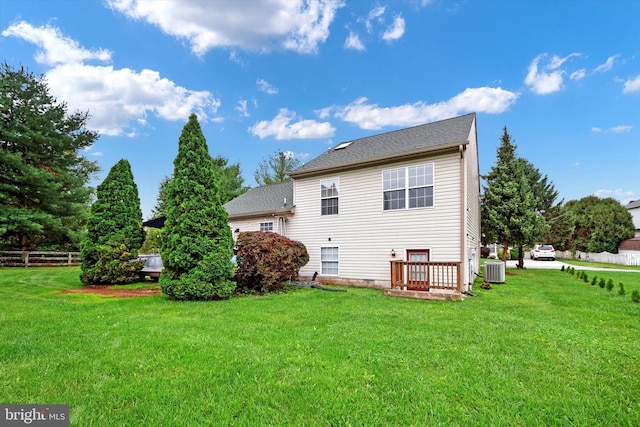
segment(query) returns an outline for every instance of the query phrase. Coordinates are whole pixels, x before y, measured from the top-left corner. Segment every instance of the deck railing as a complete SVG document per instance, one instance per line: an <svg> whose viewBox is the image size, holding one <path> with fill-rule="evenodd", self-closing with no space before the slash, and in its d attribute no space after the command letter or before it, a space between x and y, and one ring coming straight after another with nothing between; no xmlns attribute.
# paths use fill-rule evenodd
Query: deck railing
<svg viewBox="0 0 640 427"><path fill-rule="evenodd" d="M461 262L418 262L394 260L390 261L391 273L391 285L392 289L405 288L413 290L422 290L427 291L430 289L449 290L461 292Z"/></svg>

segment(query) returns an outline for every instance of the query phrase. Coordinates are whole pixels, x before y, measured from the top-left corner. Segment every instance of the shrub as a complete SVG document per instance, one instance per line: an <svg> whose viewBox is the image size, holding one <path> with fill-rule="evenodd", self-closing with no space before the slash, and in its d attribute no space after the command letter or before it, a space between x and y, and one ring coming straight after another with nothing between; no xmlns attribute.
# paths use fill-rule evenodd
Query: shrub
<svg viewBox="0 0 640 427"><path fill-rule="evenodd" d="M309 257L305 246L300 242L292 240L276 233L255 231L240 233L236 242L238 265L236 275L238 287L245 291L254 291L271 292L283 289L288 280L297 276L299 269L308 263Z"/></svg>
<svg viewBox="0 0 640 427"><path fill-rule="evenodd" d="M623 296L625 295L625 291L624 286L622 282L619 282L619 286L618 295Z"/></svg>
<svg viewBox="0 0 640 427"><path fill-rule="evenodd" d="M594 286L596 285L598 279L597 276L594 276L591 281L591 285Z"/></svg>
<svg viewBox="0 0 640 427"><path fill-rule="evenodd" d="M605 279L604 278L600 278L599 282L598 283L599 287L604 289L606 285Z"/></svg>
<svg viewBox="0 0 640 427"><path fill-rule="evenodd" d="M131 250L125 241L114 238L105 244L96 246L92 249L95 253L96 262L92 264L91 269L86 269L82 272L81 277L82 282L86 284L113 284L117 285L133 283L139 280L138 274L144 265L144 260L136 260L137 255L136 252Z"/></svg>
<svg viewBox="0 0 640 427"><path fill-rule="evenodd" d="M589 283L589 279L587 273L585 272L583 272L583 277L582 277L584 282L587 283Z"/></svg>
<svg viewBox="0 0 640 427"><path fill-rule="evenodd" d="M614 287L614 283L612 279L609 279L607 282L606 287L607 291L611 292Z"/></svg>
<svg viewBox="0 0 640 427"><path fill-rule="evenodd" d="M573 276L575 273L575 268L571 267L570 266L569 273Z"/></svg>
<svg viewBox="0 0 640 427"><path fill-rule="evenodd" d="M566 266L562 265L561 270L563 273L565 271L565 267Z"/></svg>
<svg viewBox="0 0 640 427"><path fill-rule="evenodd" d="M480 248L480 254L481 258L488 258L490 254L490 248L486 246L484 246Z"/></svg>
<svg viewBox="0 0 640 427"><path fill-rule="evenodd" d="M640 303L640 293L638 290L634 290L631 296L632 302L636 303Z"/></svg>

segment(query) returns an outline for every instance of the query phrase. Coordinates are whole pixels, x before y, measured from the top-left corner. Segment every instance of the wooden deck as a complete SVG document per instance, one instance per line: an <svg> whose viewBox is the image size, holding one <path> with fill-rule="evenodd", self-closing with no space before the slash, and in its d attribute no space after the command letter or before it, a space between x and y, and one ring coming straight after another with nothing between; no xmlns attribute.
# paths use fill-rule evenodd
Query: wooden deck
<svg viewBox="0 0 640 427"><path fill-rule="evenodd" d="M390 262L391 286L391 290L416 291L446 291L461 294L461 262L415 262L394 260Z"/></svg>

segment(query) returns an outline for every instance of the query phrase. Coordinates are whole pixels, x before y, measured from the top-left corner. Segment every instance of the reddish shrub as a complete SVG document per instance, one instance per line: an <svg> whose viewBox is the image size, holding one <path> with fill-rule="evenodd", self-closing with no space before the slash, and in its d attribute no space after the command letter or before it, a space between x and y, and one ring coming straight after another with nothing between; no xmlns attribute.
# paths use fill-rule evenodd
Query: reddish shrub
<svg viewBox="0 0 640 427"><path fill-rule="evenodd" d="M236 242L238 267L236 273L238 287L246 291L256 291L271 292L281 290L289 279L296 277L300 268L308 263L309 258L306 248L302 243L272 232L264 232L257 231L240 233Z"/></svg>

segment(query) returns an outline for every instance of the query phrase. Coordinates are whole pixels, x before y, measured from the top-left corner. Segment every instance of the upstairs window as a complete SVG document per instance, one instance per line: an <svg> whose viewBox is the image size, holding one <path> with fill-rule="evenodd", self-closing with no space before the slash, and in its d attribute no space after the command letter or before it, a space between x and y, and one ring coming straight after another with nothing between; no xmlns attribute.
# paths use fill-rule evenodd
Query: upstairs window
<svg viewBox="0 0 640 427"><path fill-rule="evenodd" d="M421 165L391 169L383 171L383 209L388 210L411 209L415 208L432 207L434 204L434 167L433 162Z"/></svg>
<svg viewBox="0 0 640 427"><path fill-rule="evenodd" d="M332 178L330 179L321 180L321 215L337 215L339 211L338 207L339 183L339 178Z"/></svg>

